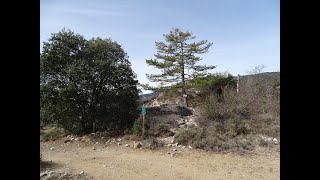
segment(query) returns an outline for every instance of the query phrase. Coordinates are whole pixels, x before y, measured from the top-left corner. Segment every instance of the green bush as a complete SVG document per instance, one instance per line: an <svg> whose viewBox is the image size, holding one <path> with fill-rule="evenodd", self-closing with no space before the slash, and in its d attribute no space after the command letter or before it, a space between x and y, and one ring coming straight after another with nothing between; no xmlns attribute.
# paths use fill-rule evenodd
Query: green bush
<svg viewBox="0 0 320 180"><path fill-rule="evenodd" d="M133 122L132 120L138 117L137 109L138 103L138 93L136 76L132 69L126 53L118 43L109 39L94 38L87 40L81 35L68 30L63 30L52 35L47 42L44 43L42 51L40 55L40 104L41 108L40 113L41 119L41 123L52 122L56 123L72 133L89 133L99 131L116 131L123 130L132 126Z"/></svg>
<svg viewBox="0 0 320 180"><path fill-rule="evenodd" d="M205 77L201 77L193 78L190 82L189 86L195 88L201 92L201 93L206 94L213 92L215 92L221 87L228 87L235 88L236 84L236 79L230 74L224 74L218 73L216 74L212 74L208 75Z"/></svg>
<svg viewBox="0 0 320 180"><path fill-rule="evenodd" d="M62 128L54 127L51 128L51 129L40 131L40 140L45 142L47 141L51 141L49 140L53 141L63 137L67 134Z"/></svg>
<svg viewBox="0 0 320 180"><path fill-rule="evenodd" d="M132 134L139 137L142 136L142 120L140 119L136 119L133 124L131 132L132 132Z"/></svg>

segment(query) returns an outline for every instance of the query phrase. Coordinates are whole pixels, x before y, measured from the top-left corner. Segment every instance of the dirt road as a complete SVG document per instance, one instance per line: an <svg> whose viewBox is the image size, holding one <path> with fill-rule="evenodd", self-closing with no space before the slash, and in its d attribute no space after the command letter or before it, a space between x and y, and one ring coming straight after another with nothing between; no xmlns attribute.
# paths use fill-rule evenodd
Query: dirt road
<svg viewBox="0 0 320 180"><path fill-rule="evenodd" d="M174 179L204 180L207 179L266 179L271 180L280 179L280 157L279 152L271 151L261 151L254 154L241 156L232 154L226 154L206 152L194 149L172 147L168 147L157 150L141 149L134 149L131 142L122 142L122 145L113 144L109 144L90 142L74 141L70 143L65 143L62 141L45 142L41 142L41 151L43 159L48 162L52 161L56 168L69 167L74 173L79 173L82 171L92 179L167 179L165 180ZM125 143L129 143L130 147L125 147ZM174 148L178 151L173 151ZM172 156L173 152L176 155Z"/></svg>

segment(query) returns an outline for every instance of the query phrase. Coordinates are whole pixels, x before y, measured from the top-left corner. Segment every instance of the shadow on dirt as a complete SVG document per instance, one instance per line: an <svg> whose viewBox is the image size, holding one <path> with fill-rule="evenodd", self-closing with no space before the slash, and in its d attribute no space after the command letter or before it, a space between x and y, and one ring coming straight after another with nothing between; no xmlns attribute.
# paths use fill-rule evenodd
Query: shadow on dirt
<svg viewBox="0 0 320 180"><path fill-rule="evenodd" d="M60 164L52 162L53 161L40 161L40 171L42 171L50 169L55 169L59 167L62 167Z"/></svg>

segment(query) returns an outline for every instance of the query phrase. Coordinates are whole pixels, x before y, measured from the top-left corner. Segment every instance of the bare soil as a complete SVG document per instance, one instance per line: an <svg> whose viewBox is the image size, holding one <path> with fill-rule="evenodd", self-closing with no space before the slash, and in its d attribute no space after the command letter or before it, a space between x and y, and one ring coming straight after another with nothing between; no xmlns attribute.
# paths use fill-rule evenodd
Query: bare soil
<svg viewBox="0 0 320 180"><path fill-rule="evenodd" d="M41 142L40 146L43 162L41 169L42 172L50 170L58 171L67 168L68 173L74 175L73 178L65 176L59 179L97 179L105 180L104 179L163 179L168 180L172 179L200 180L213 179L217 180L222 179L245 179L249 180L254 179L262 179L271 180L280 179L280 155L279 150L263 148L258 149L249 154L243 155L216 153L195 149L172 147L165 147L154 150L146 149L134 149L132 141L121 141L121 146L116 143L106 143L105 139L97 144L94 140L88 142L80 140L65 143L63 139L54 141ZM78 176L82 170L84 176ZM126 143L130 147L125 147Z"/></svg>

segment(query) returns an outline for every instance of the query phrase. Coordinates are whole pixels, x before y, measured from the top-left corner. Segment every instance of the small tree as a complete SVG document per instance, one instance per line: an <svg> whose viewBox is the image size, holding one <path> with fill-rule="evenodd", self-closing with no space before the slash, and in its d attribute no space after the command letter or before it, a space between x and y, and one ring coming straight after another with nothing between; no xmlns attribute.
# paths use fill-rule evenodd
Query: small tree
<svg viewBox="0 0 320 180"><path fill-rule="evenodd" d="M175 28L169 32L171 33L164 35L166 43L162 42L156 42L157 54L155 54L156 59L152 59L146 60L147 64L161 70L161 74L146 74L148 79L153 82L159 82L163 84L170 84L175 83L176 87L181 88L184 96L186 96L186 81L191 78L196 77L201 77L207 74L207 70L215 68L215 66L197 65L195 64L202 59L195 54L200 54L207 53L209 48L212 46L212 43L208 43L208 41L204 40L197 42L188 42L196 38L190 31L184 32L177 28ZM159 88L150 87L147 83L144 87L149 90L160 91L169 87L167 86Z"/></svg>

